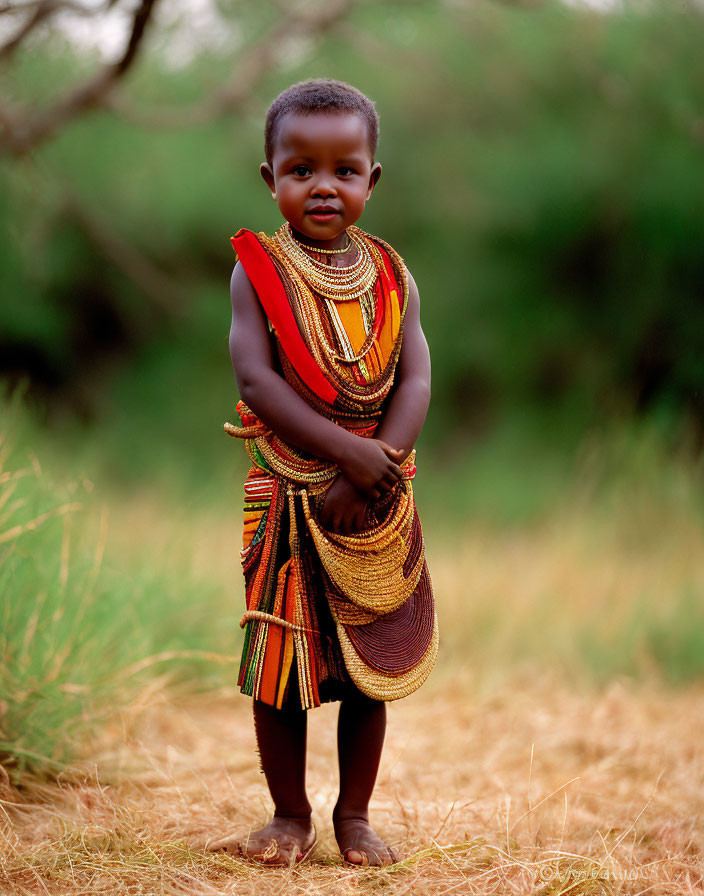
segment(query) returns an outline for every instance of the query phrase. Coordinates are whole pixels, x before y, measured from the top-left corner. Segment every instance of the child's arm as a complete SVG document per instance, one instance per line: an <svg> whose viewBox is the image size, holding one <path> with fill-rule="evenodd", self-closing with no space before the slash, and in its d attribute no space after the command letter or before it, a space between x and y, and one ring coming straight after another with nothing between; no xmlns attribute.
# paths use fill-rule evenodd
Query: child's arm
<svg viewBox="0 0 704 896"><path fill-rule="evenodd" d="M383 417L375 433L375 438L380 438L400 449L401 461L410 453L425 420L430 399L430 358L427 343L420 324L420 301L417 286L409 272L409 294L404 324L401 350L396 369L396 381ZM321 521L335 531L347 533L363 529L367 500L349 481L345 475L339 475L330 488L321 512Z"/></svg>
<svg viewBox="0 0 704 896"><path fill-rule="evenodd" d="M402 461L411 452L424 423L430 402L431 388L431 366L429 350L420 322L420 301L418 289L412 275L408 272L409 295L404 322L401 351L396 370L396 381L382 420L375 432L375 437L399 449Z"/></svg>
<svg viewBox="0 0 704 896"><path fill-rule="evenodd" d="M276 371L266 318L255 291L240 262L235 265L231 281L232 321L229 339L230 352L240 397L268 427L283 439L314 455L336 463L352 485L374 499L392 488L402 475L398 464L403 458L398 451L377 438L364 438L351 433L316 412Z"/></svg>

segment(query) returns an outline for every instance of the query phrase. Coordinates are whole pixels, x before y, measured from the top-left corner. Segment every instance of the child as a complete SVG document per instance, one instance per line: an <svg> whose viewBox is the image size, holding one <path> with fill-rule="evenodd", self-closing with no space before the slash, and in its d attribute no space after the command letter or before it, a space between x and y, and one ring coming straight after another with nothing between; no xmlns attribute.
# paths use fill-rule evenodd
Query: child
<svg viewBox="0 0 704 896"><path fill-rule="evenodd" d="M374 161L379 126L374 104L355 88L341 81L317 79L292 85L275 99L267 114L262 175L286 222L271 237L242 229L231 239L238 256L231 280L232 318L230 352L241 399L237 406L242 426L224 425L229 434L245 439L252 465L246 479L242 560L248 608L240 623L245 632L238 686L251 697L259 755L275 808L273 820L242 843L225 839L210 845L268 865L290 865L305 859L317 841L305 785L307 709L329 701L341 701L338 722L339 794L333 814L334 833L346 865L386 865L399 859L369 825L368 811L385 735L387 701L406 695L423 684L437 656L438 629L422 533L413 498L414 446L426 416L430 397L430 357L420 322L418 289L400 257L388 244L354 226L381 175L381 165Z"/></svg>

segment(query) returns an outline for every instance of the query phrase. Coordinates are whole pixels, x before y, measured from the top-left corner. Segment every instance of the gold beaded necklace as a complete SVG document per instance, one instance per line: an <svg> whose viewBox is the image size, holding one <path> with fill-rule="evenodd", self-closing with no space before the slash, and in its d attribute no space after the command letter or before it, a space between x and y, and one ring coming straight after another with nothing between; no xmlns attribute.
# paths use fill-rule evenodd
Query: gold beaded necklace
<svg viewBox="0 0 704 896"><path fill-rule="evenodd" d="M343 351L342 357L336 346L330 346L330 330L334 328L333 301L328 302L309 287L293 262L284 234L286 223L270 236L259 232L258 237L282 279L298 329L314 359L329 381L338 391L337 401L342 409L354 409L355 414L372 412L387 396L393 382L394 371L400 352L402 331L408 299L408 281L403 260L390 245L377 237L373 237L354 225L350 225L348 233L361 241L371 256L378 275L378 283L372 287L371 297L386 305L385 291L380 285L388 276L387 255L391 265L392 281L401 291L399 333L382 370L376 375L370 375L374 367L366 365L364 357L357 362L363 380L350 367L349 356L353 353ZM373 320L374 339L367 340L371 347L387 317L373 312L373 308L367 319ZM285 369L292 367L289 359L283 354L282 359ZM385 296L375 297L380 287ZM360 306L364 309L364 302L360 298ZM330 316L323 313L326 309L330 311Z"/></svg>
<svg viewBox="0 0 704 896"><path fill-rule="evenodd" d="M369 375L363 358L371 349L376 339L380 322L376 317L374 289L378 274L383 270L383 263L376 248L361 237L356 228L349 228L348 233L350 242L357 250L357 257L351 265L343 267L325 264L310 257L292 235L290 226L287 221L273 236L282 250L280 259L288 273L295 290L300 319L316 356L324 355L329 362L347 365L358 363L363 376ZM359 300L366 337L358 352L354 351L336 308L337 302ZM321 323L314 293L323 300L328 310L331 325L340 344L342 353L331 344Z"/></svg>
<svg viewBox="0 0 704 896"><path fill-rule="evenodd" d="M345 247L336 249L325 249L321 247L316 247L305 244L298 240L293 238L297 245L305 250L315 252L319 254L330 255L338 255L345 254L352 247L352 241L347 233L348 239L347 245Z"/></svg>
<svg viewBox="0 0 704 896"><path fill-rule="evenodd" d="M277 232L283 248L289 257L293 266L310 288L323 297L336 301L347 301L356 299L373 287L377 274L377 268L369 250L359 236L352 231L348 231L351 242L357 250L357 257L352 264L342 267L326 264L313 258L301 248L299 243L293 237L290 226L288 222Z"/></svg>

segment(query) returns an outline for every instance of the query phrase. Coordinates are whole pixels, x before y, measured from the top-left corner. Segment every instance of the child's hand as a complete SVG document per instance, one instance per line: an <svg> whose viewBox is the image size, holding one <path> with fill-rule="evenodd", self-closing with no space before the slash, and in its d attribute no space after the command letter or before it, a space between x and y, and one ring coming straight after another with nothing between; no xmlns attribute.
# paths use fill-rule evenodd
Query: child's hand
<svg viewBox="0 0 704 896"><path fill-rule="evenodd" d="M381 439L357 437L353 449L346 452L344 456L338 459L338 465L342 472L352 485L375 500L395 486L403 475L399 465L404 458L401 450L393 448Z"/></svg>
<svg viewBox="0 0 704 896"><path fill-rule="evenodd" d="M361 531L364 527L368 500L344 475L339 475L327 491L325 500L319 514L320 522L328 529L345 534Z"/></svg>

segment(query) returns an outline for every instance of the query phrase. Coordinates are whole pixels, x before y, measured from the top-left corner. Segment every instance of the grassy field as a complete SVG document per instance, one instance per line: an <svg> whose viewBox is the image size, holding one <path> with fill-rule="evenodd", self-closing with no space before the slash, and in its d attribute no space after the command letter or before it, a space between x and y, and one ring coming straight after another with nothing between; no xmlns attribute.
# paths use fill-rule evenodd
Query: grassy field
<svg viewBox="0 0 704 896"><path fill-rule="evenodd" d="M390 706L388 733L370 821L398 852L401 862L385 869L343 869L329 819L336 795L335 706L325 705L309 715L308 784L319 840L309 862L294 869L262 869L205 850L209 839L230 835L244 837L267 820L272 809L256 757L250 701L230 688L196 697L153 682L84 745L83 756L56 784L27 779L22 788L0 785L0 838L0 889L9 896L36 894L312 894L375 892L436 896L440 894L694 894L702 891L704 856L701 685L672 691L615 680L605 689L575 689L534 664L532 669L488 683L476 675L442 668L420 692Z"/></svg>
<svg viewBox="0 0 704 896"><path fill-rule="evenodd" d="M218 576L197 575L191 542L184 551L174 517L166 518L167 508L144 528L133 524L140 499L96 483L88 473L75 478L55 460L42 432L16 406L4 408L7 425L0 437L0 654L0 754L11 775L29 769L53 774L75 755L75 745L84 731L98 724L111 705L171 661L174 678L197 680L206 686L223 682L220 664L234 659L220 656L233 643L227 636L235 627L235 605L229 605ZM231 625L223 628L218 617L228 611Z"/></svg>
<svg viewBox="0 0 704 896"><path fill-rule="evenodd" d="M396 893L695 893L702 885L702 677L704 657L702 465L668 451L651 430L626 428L586 438L571 465L553 476L555 498L547 503L541 477L501 466L501 454L477 454L464 480L426 460L418 492L441 629L439 664L422 690L389 708L389 737L371 818L405 858L390 870L353 872L340 866L328 817L335 795L334 706L311 713L310 785L322 838L307 868L263 872L202 850L207 838L246 831L266 820L270 803L254 750L250 703L234 686L241 639L239 467L232 470L233 495L218 501L144 481L139 489L119 487L83 461L83 472L71 466L17 406L8 410L0 451L0 584L2 596L0 691L0 889L4 893L328 893L332 874L338 893L378 890ZM493 486L505 513L485 514Z"/></svg>

